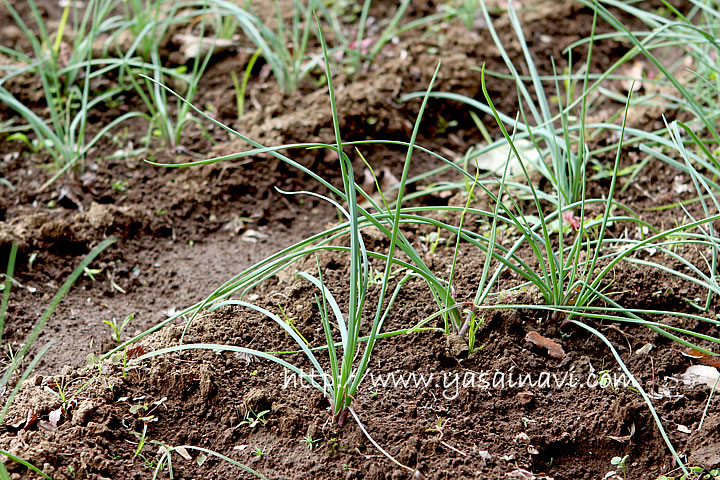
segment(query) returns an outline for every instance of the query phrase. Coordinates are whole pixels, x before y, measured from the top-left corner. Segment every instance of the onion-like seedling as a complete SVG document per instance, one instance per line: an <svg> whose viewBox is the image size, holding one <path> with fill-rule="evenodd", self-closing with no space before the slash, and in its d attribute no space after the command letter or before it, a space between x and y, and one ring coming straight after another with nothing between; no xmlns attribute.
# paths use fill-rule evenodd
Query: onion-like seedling
<svg viewBox="0 0 720 480"><path fill-rule="evenodd" d="M330 401L335 419L340 426L344 423L354 398L367 370L376 342L380 336L382 327L402 286L413 276L425 274L427 268L421 261L411 268L416 273L407 273L398 283L387 304L393 267L410 265L395 258L396 249L400 248L414 260L421 257L408 247L409 243L400 232L400 225L405 220L402 208L404 185L407 180L414 147L427 97L423 101L409 144L397 197L392 210L386 211L375 205L380 214L371 215L359 206L357 185L352 163L344 150L339 127L339 115L336 107L327 47L320 31L319 37L323 46L336 144L321 146L334 150L338 155L344 188L338 191L346 203L346 207L329 199L342 213L346 221L340 231L349 233L350 245L343 248L323 246L294 253L294 257L306 256L322 249L332 249L348 253L350 262L349 303L347 313L343 313L333 295L323 282L322 270L318 269L318 276L303 271L299 275L318 288L320 294L316 297L326 338L330 364L330 370L323 368L321 362L293 326L277 315L263 308L241 300L220 300L220 295L215 294L203 305L212 303L211 311L223 305L236 305L245 307L260 313L278 325L295 341L322 379L330 379L325 382L318 382L299 367L271 354L241 347L214 345L185 345L171 347L146 354L138 360L174 351L194 348L238 351L276 362L301 376L327 396ZM371 257L384 259L385 265L374 315L371 321L365 321L363 317L367 299L366 295L370 281L370 262ZM373 254L365 249L361 230L371 224L381 227L391 240L388 252L383 254ZM258 284L284 265L271 262L269 272L262 263L244 290ZM448 298L444 285L433 274L426 274L425 279L439 300ZM240 287L235 287L221 295L226 298ZM427 90L431 89L439 69L439 65ZM336 347L335 331L339 332L339 348ZM360 334L367 331L366 339Z"/></svg>

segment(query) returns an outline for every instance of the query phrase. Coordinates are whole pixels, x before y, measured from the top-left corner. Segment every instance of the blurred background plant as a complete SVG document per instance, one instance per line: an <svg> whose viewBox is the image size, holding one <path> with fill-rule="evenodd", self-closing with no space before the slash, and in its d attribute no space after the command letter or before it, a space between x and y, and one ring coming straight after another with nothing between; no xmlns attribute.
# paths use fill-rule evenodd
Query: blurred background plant
<svg viewBox="0 0 720 480"><path fill-rule="evenodd" d="M96 90L90 87L92 80L104 73L104 69L96 69L93 57L93 45L101 34L107 32L111 22L107 21L115 2L110 0L91 0L81 10L75 2L69 2L65 8L53 38L34 0L28 0L34 28L26 23L8 0L1 0L32 48L30 54L2 46L0 51L14 60L14 65L2 69L7 72L0 80L0 101L16 111L29 126L38 140L38 148L52 157L55 164L56 172L43 188L67 171L76 167L82 169L86 154L108 131L129 118L141 116L138 112L125 113L92 134L87 131L88 119L92 110L113 99L122 90L117 87ZM30 75L39 79L47 115L44 119L6 88L5 84L20 75Z"/></svg>

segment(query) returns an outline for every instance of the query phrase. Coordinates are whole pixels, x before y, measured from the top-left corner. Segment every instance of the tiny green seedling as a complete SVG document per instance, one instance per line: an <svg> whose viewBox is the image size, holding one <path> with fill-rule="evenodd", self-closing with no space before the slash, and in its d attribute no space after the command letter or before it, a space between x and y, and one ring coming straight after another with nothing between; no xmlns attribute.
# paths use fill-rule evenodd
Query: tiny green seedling
<svg viewBox="0 0 720 480"><path fill-rule="evenodd" d="M138 439L138 444L134 453L135 457L141 456L144 459L141 453L147 438L147 428L149 423L156 422L159 420L155 415L151 414L167 400L167 397L162 397L161 399L150 404L146 402L131 405L129 409L130 414L137 417L137 419L143 423L143 429L142 433L134 431L130 432Z"/></svg>
<svg viewBox="0 0 720 480"><path fill-rule="evenodd" d="M154 471L158 468L158 464L156 460L154 459L149 458L144 455L140 453L135 455L138 456L142 459L144 463L146 468L149 470ZM160 467L163 468L165 467Z"/></svg>
<svg viewBox="0 0 720 480"><path fill-rule="evenodd" d="M126 377L129 370L137 369L140 368L139 365L133 365L129 366L129 362L131 355L129 352L127 344L122 350L117 352L110 356L110 361L115 365L119 365L121 368L123 377ZM100 366L100 372L103 367ZM134 349L130 349L131 351Z"/></svg>
<svg viewBox="0 0 720 480"><path fill-rule="evenodd" d="M427 428L426 432L430 433L434 432L439 434L439 439L443 439L442 438L444 434L444 430L445 426L443 422L442 417L438 416L437 417L437 424L434 428L428 429Z"/></svg>
<svg viewBox="0 0 720 480"><path fill-rule="evenodd" d="M278 306L285 321L295 333L297 333L300 338L305 342L305 344L309 346L310 344L300 332L295 325L296 318L288 316L282 306L279 303Z"/></svg>
<svg viewBox="0 0 720 480"><path fill-rule="evenodd" d="M617 393L618 389L613 383L611 374L611 370L603 370L598 372L598 385L603 389L610 387L611 390Z"/></svg>
<svg viewBox="0 0 720 480"><path fill-rule="evenodd" d="M263 449L260 447L256 447L253 453L253 455L259 458L263 457L265 454L264 449Z"/></svg>
<svg viewBox="0 0 720 480"><path fill-rule="evenodd" d="M437 232L432 232L425 236L425 241L430 254L434 254L438 246L441 241L445 240L441 235L441 231L439 226Z"/></svg>
<svg viewBox="0 0 720 480"><path fill-rule="evenodd" d="M369 273L368 286L382 286L384 282L384 272L376 269L370 265ZM406 269L401 267L392 271L388 279L395 279L398 275L406 273Z"/></svg>
<svg viewBox="0 0 720 480"><path fill-rule="evenodd" d="M479 329L484 323L484 317L477 318L477 312L473 309L466 310L466 314L470 316L470 323L468 331L468 350L469 354L473 354L473 353L482 349L485 345L475 348L476 341L476 335Z"/></svg>
<svg viewBox="0 0 720 480"><path fill-rule="evenodd" d="M311 451L318 446L317 444L322 440L320 439L314 439L313 440L312 435L309 434L300 441L305 444L310 451Z"/></svg>
<svg viewBox="0 0 720 480"><path fill-rule="evenodd" d="M626 468L627 470L626 462L629 455L626 455L622 457L613 457L611 460L611 465L615 466L616 470L607 472L604 478L607 479L618 475L618 470L622 472L623 477L625 477L627 473Z"/></svg>
<svg viewBox="0 0 720 480"><path fill-rule="evenodd" d="M260 424L264 426L267 422L266 416L271 410L266 410L256 413L251 409L248 410L245 420L240 422L239 426L247 425L249 428L253 428Z"/></svg>
<svg viewBox="0 0 720 480"><path fill-rule="evenodd" d="M62 378L58 381L57 378L54 383L54 389L48 386L44 389L56 396L65 410L69 410L71 404L82 391L98 379L96 377L92 377L88 379L82 378L78 378L68 381ZM76 390L70 393L70 386L74 383L83 382L81 381L86 380Z"/></svg>
<svg viewBox="0 0 720 480"><path fill-rule="evenodd" d="M262 51L262 47L258 47L253 55L248 62L245 72L243 76L242 83L239 82L237 76L234 71L231 74L232 82L235 90L238 119L239 121L244 115L245 111L244 107L246 90L249 79L253 68Z"/></svg>
<svg viewBox="0 0 720 480"><path fill-rule="evenodd" d="M134 319L135 315L136 314L132 313L125 318L119 325L114 317L111 321L105 320L103 323L107 324L112 330L111 336L113 340L117 343L121 343L121 338L122 332L127 325Z"/></svg>
<svg viewBox="0 0 720 480"><path fill-rule="evenodd" d="M22 133L15 133L6 137L5 141L17 141L25 144L32 153L37 153L40 149L40 144L36 141L31 141L28 136Z"/></svg>
<svg viewBox="0 0 720 480"><path fill-rule="evenodd" d="M341 453L347 450L347 447L339 442L336 438L332 438L326 441L328 455L333 455Z"/></svg>
<svg viewBox="0 0 720 480"><path fill-rule="evenodd" d="M112 189L119 192L124 192L127 190L128 184L130 182L126 181L117 180L112 183Z"/></svg>
<svg viewBox="0 0 720 480"><path fill-rule="evenodd" d="M102 268L95 268L95 269L87 267L84 267L84 272L86 276L88 276L94 283L96 280L95 275L97 275L101 273L102 272Z"/></svg>
<svg viewBox="0 0 720 480"><path fill-rule="evenodd" d="M530 424L535 423L536 423L536 421L522 416L521 421L525 429L527 429Z"/></svg>
<svg viewBox="0 0 720 480"><path fill-rule="evenodd" d="M138 443L136 449L134 453L134 457L140 456L144 459L145 457L140 453L144 447L146 441L147 429L147 423L143 423L143 429L142 433L137 432L133 431L132 433L138 438Z"/></svg>
<svg viewBox="0 0 720 480"><path fill-rule="evenodd" d="M17 357L16 352L12 350L12 345L8 345L8 350L5 356L5 360L3 363L8 366L10 366L15 369L15 373L18 378L22 375L19 370L19 361Z"/></svg>
<svg viewBox="0 0 720 480"><path fill-rule="evenodd" d="M687 468L689 472L688 475L683 474L679 476L661 475L656 480L693 480L697 479L706 478L708 472L710 476L713 479L720 476L720 469L715 469L709 470L704 468L700 466L692 466ZM703 472L705 472L705 477L703 477Z"/></svg>

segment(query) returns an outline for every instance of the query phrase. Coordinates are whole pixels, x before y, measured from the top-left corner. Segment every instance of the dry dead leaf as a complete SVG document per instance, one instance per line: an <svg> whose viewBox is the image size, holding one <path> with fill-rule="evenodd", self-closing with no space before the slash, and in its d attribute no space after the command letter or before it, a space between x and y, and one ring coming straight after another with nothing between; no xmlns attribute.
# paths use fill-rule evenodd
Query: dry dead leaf
<svg viewBox="0 0 720 480"><path fill-rule="evenodd" d="M126 355L127 355L127 359L132 359L137 358L147 353L145 347L141 345L138 345L134 347L129 349L128 348Z"/></svg>
<svg viewBox="0 0 720 480"><path fill-rule="evenodd" d="M712 389L719 383L720 373L717 368L705 365L693 365L688 368L680 377L687 385L704 384Z"/></svg>
<svg viewBox="0 0 720 480"><path fill-rule="evenodd" d="M206 55L212 48L214 53L218 53L231 48L237 44L233 40L209 38L204 38L193 35L185 34L175 34L173 37L173 43L180 45L179 49L185 62L193 59L200 55Z"/></svg>
<svg viewBox="0 0 720 480"><path fill-rule="evenodd" d="M680 194L694 191L693 190L693 187L688 180L686 180L682 175L678 175L674 177L672 185L673 190L676 194Z"/></svg>
<svg viewBox="0 0 720 480"><path fill-rule="evenodd" d="M258 240L263 240L269 236L254 229L248 229L240 237L242 241L249 243L257 243Z"/></svg>
<svg viewBox="0 0 720 480"><path fill-rule="evenodd" d="M46 421L41 420L37 422L38 427L43 430L53 432L57 431L57 427Z"/></svg>
<svg viewBox="0 0 720 480"><path fill-rule="evenodd" d="M49 417L49 422L53 427L57 427L59 421L60 421L62 414L62 407L59 408L54 410L50 412Z"/></svg>
<svg viewBox="0 0 720 480"><path fill-rule="evenodd" d="M397 194L397 190L390 191L391 187L396 187L400 182L398 178L394 175L388 167L383 167L375 171L376 179L370 169L366 168L359 182L363 190L372 196L376 203L382 205L382 199L377 189L378 185L385 198L386 201L390 202L396 198ZM369 201L363 196L359 194L358 200L363 207L369 206Z"/></svg>
<svg viewBox="0 0 720 480"><path fill-rule="evenodd" d="M535 480L536 476L533 473L523 469L517 469L513 471L506 473L505 476L507 478L521 480Z"/></svg>
<svg viewBox="0 0 720 480"><path fill-rule="evenodd" d="M26 430L30 428L36 423L37 419L36 415L33 408L29 408L27 414L25 424L23 427L23 430Z"/></svg>
<svg viewBox="0 0 720 480"><path fill-rule="evenodd" d="M551 339L546 338L535 331L531 331L526 334L525 340L541 348L547 349L549 355L553 358L560 359L564 358L565 354L564 350L558 343Z"/></svg>
<svg viewBox="0 0 720 480"><path fill-rule="evenodd" d="M630 78L625 80L621 80L620 84L623 89L628 92L632 89L633 92L637 92L643 87L642 78L644 67L642 61L636 60L630 64L626 63L621 69L621 74Z"/></svg>
<svg viewBox="0 0 720 480"><path fill-rule="evenodd" d="M720 368L720 356L714 355L709 355L692 348L686 348L680 352L685 356L695 359L704 364L716 368Z"/></svg>
<svg viewBox="0 0 720 480"><path fill-rule="evenodd" d="M486 462L493 459L492 455L486 450L480 450L482 451L478 451L478 454L482 460Z"/></svg>
<svg viewBox="0 0 720 480"><path fill-rule="evenodd" d="M525 405L529 404L533 399L534 398L534 394L532 392L528 391L522 391L522 392L517 393L516 398L520 404Z"/></svg>
<svg viewBox="0 0 720 480"><path fill-rule="evenodd" d="M187 452L186 448L181 446L182 447L177 447L174 449L180 456L186 460L190 461L192 459L191 455Z"/></svg>
<svg viewBox="0 0 720 480"><path fill-rule="evenodd" d="M515 148L520 155L520 160L515 154L509 143L501 145L472 160L473 163L482 171L492 172L499 176L504 175L506 163L509 163L507 170L508 178L523 175L523 165L528 172L538 169L536 167L543 161L534 145L529 141L522 139L514 141ZM484 146L479 146L476 148L481 148Z"/></svg>
<svg viewBox="0 0 720 480"><path fill-rule="evenodd" d="M690 434L691 432L691 430L686 426L682 425L678 425L678 431L679 431L686 434Z"/></svg>
<svg viewBox="0 0 720 480"><path fill-rule="evenodd" d="M621 443L625 443L629 441L631 439L635 432L635 424L633 423L630 428L630 432L628 435L622 436L615 436L609 435L608 438L609 438L616 441Z"/></svg>
<svg viewBox="0 0 720 480"><path fill-rule="evenodd" d="M520 480L553 480L553 477L543 476L537 476L531 472L524 469L517 469L505 474L505 478Z"/></svg>

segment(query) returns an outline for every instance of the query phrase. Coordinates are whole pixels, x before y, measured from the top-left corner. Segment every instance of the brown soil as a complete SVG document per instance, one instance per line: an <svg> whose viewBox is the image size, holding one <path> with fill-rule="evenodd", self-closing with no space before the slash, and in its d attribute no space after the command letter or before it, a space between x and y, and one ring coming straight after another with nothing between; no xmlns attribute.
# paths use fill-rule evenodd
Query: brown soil
<svg viewBox="0 0 720 480"><path fill-rule="evenodd" d="M0 171L16 190L0 185L0 271L13 241L20 245L16 278L23 285L13 289L2 347L17 350L65 278L94 246L112 234L120 239L90 266L98 273L83 276L56 311L35 346L56 341L16 399L0 435L0 447L35 464L55 479L152 478L161 445L188 445L217 451L272 478L385 479L419 478L383 457L353 420L339 428L330 420L328 400L275 364L228 352L189 352L159 356L127 369L110 361L86 368L88 356L106 353L116 345L103 321L136 315L123 334L124 341L207 296L219 285L259 260L338 221L335 210L315 197L283 196L276 189L327 192L308 176L269 155L189 169L156 168L141 159L172 163L194 159L158 144L139 157L108 159L109 154L146 135L146 124L128 124L127 136L108 137L90 156L83 172L61 179L45 192L38 189L50 175L47 156L26 151L17 143L4 141ZM486 309L473 354L436 329L379 340L370 365L371 375L422 376L430 383L406 388L376 385L367 377L353 407L370 435L399 462L433 479L514 478L596 479L615 469L610 459L627 455L627 478L656 478L677 468L641 396L630 388L570 388L552 384L569 371L582 383L594 372L622 373L609 350L598 338L536 310ZM458 22L429 33L413 32L386 47L375 65L354 75L336 74L336 92L344 140L408 140L420 101L398 102L401 95L426 89L439 58L443 63L435 89L482 99L479 73L469 68L486 62L488 70L505 70L485 30L469 32ZM687 386L676 380L693 361L682 354L678 346L642 327L589 322L610 340L643 387L654 394L654 404L677 451L691 465L720 466L720 415L714 401L698 432L710 391L704 386ZM282 94L272 78L253 78L247 116L237 122L230 71L243 72L248 56L226 51L203 78L197 103L215 112L216 117L265 145L334 141L328 94L308 79L297 96ZM275 324L249 309L228 306L194 319L185 342L233 345L265 351L285 351L298 348ZM569 2L533 2L520 16L542 73L552 73L551 55L563 69L562 48L589 33L593 13ZM625 306L691 312L684 299L704 294L674 277L628 264L614 271L615 299ZM325 343L311 286L288 272L253 291L254 303L280 315L280 304L312 346ZM465 106L431 99L418 143L454 158L481 140ZM645 209L677 198L672 188L676 173L662 165L650 165L620 198L658 228L684 218L679 209L656 214ZM425 284L413 279L405 285L383 330L407 328L437 311ZM198 463L198 452L188 449L192 461L172 453L174 478L255 478L214 456ZM220 131L189 128L182 147L204 157L244 151L250 148ZM348 259L324 253L320 259L324 280L343 308L347 302ZM469 249L460 258L456 281L458 298L472 298L485 259ZM336 159L321 150L292 150L290 157L333 183L340 183ZM400 148L368 146L360 150L376 169L385 167L399 177L405 152ZM180 319L141 341L143 353L177 344L186 322ZM512 115L518 108L513 83L489 78L489 88L499 110ZM498 372L535 377L556 374L548 386L492 386ZM593 51L594 70L603 70L626 51L629 46L605 41ZM559 360L524 339L531 330L561 343L566 355ZM447 276L453 248L441 246L423 260L441 276ZM514 59L522 55L504 16L496 20ZM409 16L418 18L436 11L436 1L413 2ZM438 164L431 156L415 154L412 173L423 173ZM28 104L42 106L33 85L13 85ZM55 427L49 417L60 406L59 389L73 396ZM632 120L653 129L662 112L644 112ZM424 203L462 205L463 198L440 195L423 199ZM537 304L534 292L520 292L503 303ZM418 246L430 229L416 227L403 232ZM588 191L597 198L607 193L609 181L590 182ZM35 478L24 467L8 461L13 478ZM713 335L713 328L668 318L679 325ZM94 121L97 129L119 113L110 109ZM302 354L282 357L309 370ZM136 456L138 436L146 426L146 443ZM381 5L372 13L382 19L393 13ZM266 410L263 421L251 426L247 419ZM502 288L516 286L517 278L502 278ZM628 148L624 162L634 162L638 153ZM58 18L58 7L47 5L47 16ZM0 106L0 123L14 114ZM623 108L606 104L597 115ZM638 352L646 343L654 346L648 354ZM39 420L26 426L29 411ZM303 267L316 272L315 259ZM11 23L0 8L0 22ZM379 293L371 290L369 306ZM378 240L373 249L388 248Z"/></svg>

